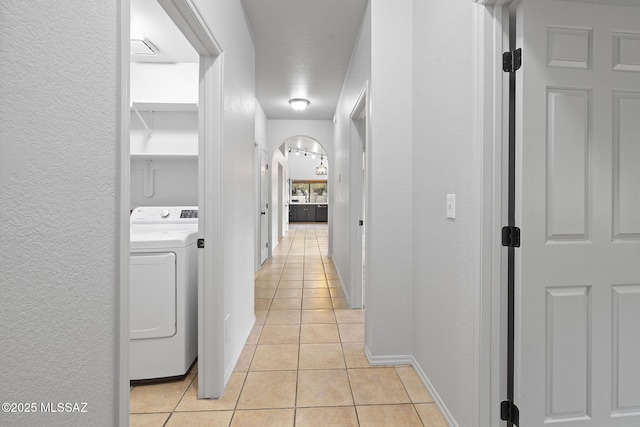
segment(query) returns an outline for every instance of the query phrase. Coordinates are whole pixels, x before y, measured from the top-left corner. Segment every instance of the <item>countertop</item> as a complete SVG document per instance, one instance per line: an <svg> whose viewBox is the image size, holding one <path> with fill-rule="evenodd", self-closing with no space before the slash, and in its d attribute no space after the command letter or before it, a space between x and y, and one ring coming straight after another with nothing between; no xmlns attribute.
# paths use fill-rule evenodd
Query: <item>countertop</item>
<svg viewBox="0 0 640 427"><path fill-rule="evenodd" d="M322 202L316 203L298 202L290 202L290 206L301 205L328 205L328 203L320 203Z"/></svg>

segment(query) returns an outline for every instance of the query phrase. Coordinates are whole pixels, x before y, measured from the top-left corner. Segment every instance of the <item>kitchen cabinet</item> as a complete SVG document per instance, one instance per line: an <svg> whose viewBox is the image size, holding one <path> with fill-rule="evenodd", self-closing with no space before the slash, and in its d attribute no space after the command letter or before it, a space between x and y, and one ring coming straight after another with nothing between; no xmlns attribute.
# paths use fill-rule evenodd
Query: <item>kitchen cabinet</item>
<svg viewBox="0 0 640 427"><path fill-rule="evenodd" d="M315 222L327 222L328 220L328 205L324 204L322 205L316 205L315 216Z"/></svg>
<svg viewBox="0 0 640 427"><path fill-rule="evenodd" d="M291 204L289 208L289 222L326 222L328 218L328 209L326 204L322 205L310 204Z"/></svg>

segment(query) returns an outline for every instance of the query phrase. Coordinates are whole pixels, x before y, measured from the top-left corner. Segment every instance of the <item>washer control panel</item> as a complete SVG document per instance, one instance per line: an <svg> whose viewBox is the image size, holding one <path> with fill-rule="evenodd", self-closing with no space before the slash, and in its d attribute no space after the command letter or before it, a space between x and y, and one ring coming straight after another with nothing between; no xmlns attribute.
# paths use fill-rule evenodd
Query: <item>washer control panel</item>
<svg viewBox="0 0 640 427"><path fill-rule="evenodd" d="M164 223L171 224L190 224L197 223L198 219L198 206L189 206L187 207L139 207L133 210L130 218L131 224L160 224Z"/></svg>

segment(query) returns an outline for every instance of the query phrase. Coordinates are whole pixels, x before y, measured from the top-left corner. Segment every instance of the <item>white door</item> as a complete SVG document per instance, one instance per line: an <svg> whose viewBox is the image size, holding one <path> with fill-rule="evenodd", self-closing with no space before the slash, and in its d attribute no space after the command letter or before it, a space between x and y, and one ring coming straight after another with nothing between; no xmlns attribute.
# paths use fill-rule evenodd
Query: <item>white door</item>
<svg viewBox="0 0 640 427"><path fill-rule="evenodd" d="M522 68L517 74L517 174L516 223L522 230L521 248L516 249L516 387L515 402L520 408L520 426L541 426L546 423L559 423L574 426L640 426L640 7L595 4L597 0L523 0L517 5L516 17L517 47L522 47ZM606 2L631 5L630 1L610 0Z"/></svg>
<svg viewBox="0 0 640 427"><path fill-rule="evenodd" d="M366 275L366 228L367 224L366 213L366 200L367 196L366 173L366 152L363 147L362 158L362 173L361 177L362 181L361 186L362 191L361 198L361 216L362 220L360 228L361 234L361 285L362 291L361 289L362 308L364 308Z"/></svg>
<svg viewBox="0 0 640 427"><path fill-rule="evenodd" d="M260 264L262 265L266 260L268 256L268 229L269 225L268 202L268 167L266 153L262 150L260 150L261 159L260 168L260 186L261 190L260 197L260 243L261 247L260 254Z"/></svg>

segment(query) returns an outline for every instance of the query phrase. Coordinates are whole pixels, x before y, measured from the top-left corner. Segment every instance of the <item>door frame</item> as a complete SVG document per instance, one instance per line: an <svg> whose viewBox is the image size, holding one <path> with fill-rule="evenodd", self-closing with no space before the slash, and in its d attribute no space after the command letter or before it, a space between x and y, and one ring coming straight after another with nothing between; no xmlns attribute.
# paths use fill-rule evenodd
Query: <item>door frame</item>
<svg viewBox="0 0 640 427"><path fill-rule="evenodd" d="M129 355L130 347L130 230L129 213L131 201L130 178L130 62L130 0L119 0L117 5L118 9L119 59L119 68L117 77L119 92L118 118L119 136L119 156L116 173L118 181L117 216L117 264L119 284L117 291L118 323L116 327L118 332L117 365L116 377L117 385L117 399L116 406L118 425L123 426L128 426L130 417L130 363Z"/></svg>
<svg viewBox="0 0 640 427"><path fill-rule="evenodd" d="M194 0L158 0L158 2L200 56L198 119L199 149L206 148L198 155L199 182L206 182L206 188L199 188L200 231L199 238L205 238L209 243L204 251L199 252L200 261L206 256L207 262L199 262L199 276L208 278L206 285L199 279L198 358L199 362L198 377L199 381L198 398L219 398L224 388L224 323L222 225L223 105L223 79L224 57L223 50L205 21ZM130 186L130 103L129 78L130 0L118 0L120 23L119 33L120 65L118 74L119 88L119 122L120 134L118 176L119 195L118 200L118 270L119 277L118 300L119 307L118 336L118 415L119 425L129 425L129 333L130 253L129 224Z"/></svg>
<svg viewBox="0 0 640 427"><path fill-rule="evenodd" d="M356 159L351 158L351 173L350 177L351 187L357 193L350 197L351 203L350 224L349 228L351 237L350 250L351 282L349 296L349 304L352 309L364 308L363 293L363 283L366 283L366 277L363 277L362 252L367 253L367 248L362 247L362 234L358 221L363 218L362 205L362 197L365 197L364 210L364 218L368 220L370 211L369 206L369 198L363 193L366 188L371 188L368 184L370 164L370 133L371 113L370 106L369 81L366 80L350 114L350 152ZM354 143L355 121L364 120L364 140L360 136L357 147ZM362 165L363 151L365 156L365 178L362 177ZM356 160L359 166L355 168ZM369 241L365 240L366 247ZM363 226L367 226L366 222Z"/></svg>
<svg viewBox="0 0 640 427"><path fill-rule="evenodd" d="M224 54L221 46L206 22L194 0L157 0L162 7L191 44L200 56L200 76L198 109L199 143L198 168L199 180L199 238L203 238L207 244L199 253L198 318L198 398L219 398L224 390L224 314L223 207L223 82Z"/></svg>
<svg viewBox="0 0 640 427"><path fill-rule="evenodd" d="M477 211L475 228L480 232L475 235L474 250L477 254L474 258L475 295L474 368L474 425L497 427L504 423L500 418L500 403L506 395L506 323L503 318L507 308L506 290L507 280L507 264L506 253L501 244L501 228L507 222L508 156L508 74L502 71L502 53L509 50L509 5L513 0L472 0L473 8L473 129L476 164L473 173L476 178L478 199L474 201Z"/></svg>
<svg viewBox="0 0 640 427"><path fill-rule="evenodd" d="M270 229L272 225L271 222L272 215L271 208L274 204L270 201L270 185L271 181L270 177L273 172L269 169L269 158L267 153L262 146L256 144L257 155L258 191L259 195L258 200L259 200L256 214L258 218L258 234L257 239L258 243L257 264L257 272L267 260L271 257L271 253L270 249L271 245ZM262 258L263 244L266 244L266 256L263 262ZM263 157L265 163L264 180L262 172L262 163ZM262 213L262 209L265 204L268 206L264 215ZM264 231L266 231L266 240L264 243L262 239ZM265 223L263 226L263 215ZM262 230L264 226L267 230Z"/></svg>

